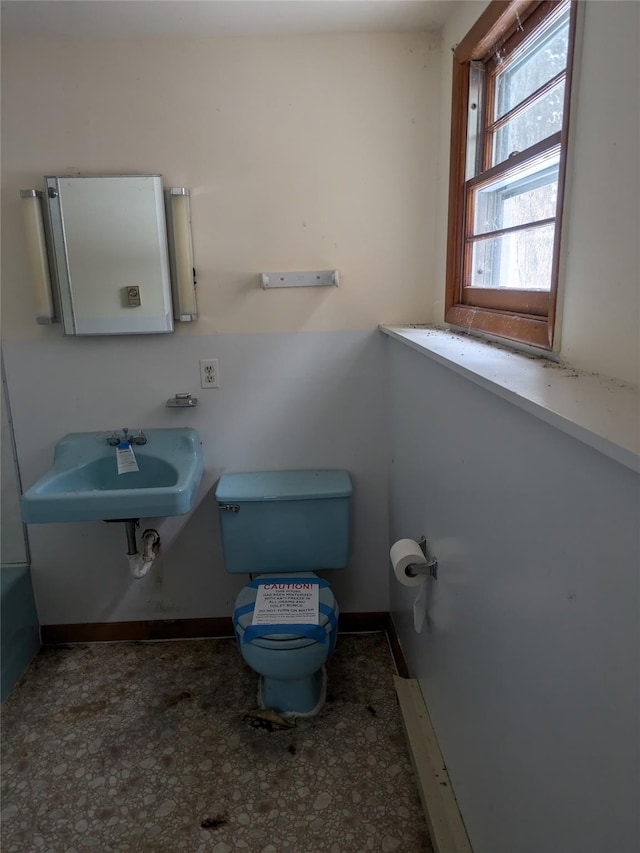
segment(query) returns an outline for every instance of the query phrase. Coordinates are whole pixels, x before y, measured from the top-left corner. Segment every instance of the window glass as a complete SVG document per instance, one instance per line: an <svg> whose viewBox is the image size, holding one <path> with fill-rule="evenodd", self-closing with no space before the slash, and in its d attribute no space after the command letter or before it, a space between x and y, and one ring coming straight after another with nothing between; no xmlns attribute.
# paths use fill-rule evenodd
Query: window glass
<svg viewBox="0 0 640 853"><path fill-rule="evenodd" d="M541 98L537 99L521 112L497 130L494 135L492 165L496 165L506 160L514 153L524 151L536 143L550 136L562 128L565 83L563 79Z"/></svg>
<svg viewBox="0 0 640 853"><path fill-rule="evenodd" d="M516 53L505 69L497 74L495 91L496 95L495 112L494 119L498 119L515 107L563 70L566 66L569 40L569 8L548 28L548 32L536 39L535 43L524 48L519 55Z"/></svg>
<svg viewBox="0 0 640 853"><path fill-rule="evenodd" d="M480 234L553 218L556 213L559 166L559 151L557 148L533 164L501 175L493 181L476 189L473 197L474 221L473 234Z"/></svg>
<svg viewBox="0 0 640 853"><path fill-rule="evenodd" d="M479 240L474 243L472 255L471 287L550 290L553 255L554 233L554 224L538 227L533 227L499 236Z"/></svg>

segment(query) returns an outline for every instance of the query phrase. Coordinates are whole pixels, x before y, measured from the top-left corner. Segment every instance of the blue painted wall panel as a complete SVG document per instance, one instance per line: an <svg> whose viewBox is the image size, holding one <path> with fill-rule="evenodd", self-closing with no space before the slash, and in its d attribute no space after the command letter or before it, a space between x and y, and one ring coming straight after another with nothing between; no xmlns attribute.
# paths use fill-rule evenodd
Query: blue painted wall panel
<svg viewBox="0 0 640 853"><path fill-rule="evenodd" d="M4 701L39 649L40 645L39 627L29 569L27 566L7 566L0 569L0 608L1 612L0 633L1 667L1 701Z"/></svg>

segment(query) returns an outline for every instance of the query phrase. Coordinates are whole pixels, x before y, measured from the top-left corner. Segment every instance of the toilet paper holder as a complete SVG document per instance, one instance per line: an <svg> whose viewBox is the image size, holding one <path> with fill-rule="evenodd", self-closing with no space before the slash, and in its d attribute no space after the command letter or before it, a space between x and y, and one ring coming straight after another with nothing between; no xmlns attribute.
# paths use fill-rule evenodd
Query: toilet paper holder
<svg viewBox="0 0 640 853"><path fill-rule="evenodd" d="M423 535L418 542L419 545L427 561L425 564L410 563L405 570L407 575L412 576L427 574L437 580L438 574L438 560L430 553L429 542Z"/></svg>

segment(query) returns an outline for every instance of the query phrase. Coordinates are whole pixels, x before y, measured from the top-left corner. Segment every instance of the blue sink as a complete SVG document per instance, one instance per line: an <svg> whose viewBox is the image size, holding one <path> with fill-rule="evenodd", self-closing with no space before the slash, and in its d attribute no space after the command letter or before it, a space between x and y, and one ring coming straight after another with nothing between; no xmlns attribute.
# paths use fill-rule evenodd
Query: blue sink
<svg viewBox="0 0 640 853"><path fill-rule="evenodd" d="M201 441L197 431L190 428L146 430L147 444L132 446L139 470L118 475L115 447L108 445L108 432L74 433L65 436L56 444L52 468L21 496L21 514L25 523L38 523L124 519L182 515L191 509L204 469Z"/></svg>

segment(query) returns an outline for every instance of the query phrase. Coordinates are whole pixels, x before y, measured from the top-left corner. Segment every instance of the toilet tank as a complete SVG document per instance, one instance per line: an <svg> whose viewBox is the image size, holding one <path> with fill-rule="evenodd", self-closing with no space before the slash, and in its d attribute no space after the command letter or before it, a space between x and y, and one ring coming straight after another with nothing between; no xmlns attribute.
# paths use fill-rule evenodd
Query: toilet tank
<svg viewBox="0 0 640 853"><path fill-rule="evenodd" d="M289 471L225 474L221 476L215 493L219 508L225 568L228 573L247 573L311 571L326 569L343 569L349 560L349 507L352 487L347 471L296 470Z"/></svg>

